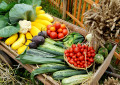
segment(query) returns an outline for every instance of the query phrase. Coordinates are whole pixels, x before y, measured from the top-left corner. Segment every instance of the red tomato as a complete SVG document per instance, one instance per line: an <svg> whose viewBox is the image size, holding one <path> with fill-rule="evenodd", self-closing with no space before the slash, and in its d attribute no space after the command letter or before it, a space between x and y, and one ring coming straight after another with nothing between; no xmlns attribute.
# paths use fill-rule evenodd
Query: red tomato
<svg viewBox="0 0 120 85"><path fill-rule="evenodd" d="M70 53L70 57L71 57L75 54L72 53Z"/></svg>
<svg viewBox="0 0 120 85"><path fill-rule="evenodd" d="M75 68L77 65L77 63L74 63Z"/></svg>
<svg viewBox="0 0 120 85"><path fill-rule="evenodd" d="M94 57L95 55L95 53L92 53L91 56Z"/></svg>
<svg viewBox="0 0 120 85"><path fill-rule="evenodd" d="M81 55L81 53L79 51L77 54L77 57L80 57Z"/></svg>
<svg viewBox="0 0 120 85"><path fill-rule="evenodd" d="M65 56L68 57L71 55L68 53L66 53Z"/></svg>
<svg viewBox="0 0 120 85"><path fill-rule="evenodd" d="M79 47L81 47L81 44L79 43L76 45Z"/></svg>
<svg viewBox="0 0 120 85"><path fill-rule="evenodd" d="M94 50L90 50L91 54L92 53L96 52Z"/></svg>
<svg viewBox="0 0 120 85"><path fill-rule="evenodd" d="M72 58L76 58L75 54L74 56L73 54Z"/></svg>
<svg viewBox="0 0 120 85"><path fill-rule="evenodd" d="M88 45L85 45L85 48L88 49Z"/></svg>
<svg viewBox="0 0 120 85"><path fill-rule="evenodd" d="M83 65L80 67L83 68Z"/></svg>
<svg viewBox="0 0 120 85"><path fill-rule="evenodd" d="M93 47L89 47L90 50L93 50Z"/></svg>
<svg viewBox="0 0 120 85"><path fill-rule="evenodd" d="M74 49L74 53L78 53L79 52L79 48L77 47L75 48Z"/></svg>
<svg viewBox="0 0 120 85"><path fill-rule="evenodd" d="M82 45L83 50L85 47L85 45Z"/></svg>
<svg viewBox="0 0 120 85"><path fill-rule="evenodd" d="M51 25L47 25L47 30L51 30L49 29L53 26Z"/></svg>
<svg viewBox="0 0 120 85"><path fill-rule="evenodd" d="M86 56L91 57L91 54L90 53Z"/></svg>
<svg viewBox="0 0 120 85"><path fill-rule="evenodd" d="M94 61L94 59L90 58L89 60L92 64Z"/></svg>
<svg viewBox="0 0 120 85"><path fill-rule="evenodd" d="M61 24L61 28L63 29L67 29L66 28L65 24Z"/></svg>
<svg viewBox="0 0 120 85"><path fill-rule="evenodd" d="M84 61L80 61L84 64L86 62Z"/></svg>
<svg viewBox="0 0 120 85"><path fill-rule="evenodd" d="M70 57L67 57L67 60L70 61Z"/></svg>
<svg viewBox="0 0 120 85"><path fill-rule="evenodd" d="M85 50L83 48L79 50L82 52Z"/></svg>
<svg viewBox="0 0 120 85"><path fill-rule="evenodd" d="M76 66L79 68L82 66L78 65Z"/></svg>
<svg viewBox="0 0 120 85"><path fill-rule="evenodd" d="M80 61L77 61L77 64L80 64Z"/></svg>
<svg viewBox="0 0 120 85"><path fill-rule="evenodd" d="M74 64L74 60L73 62L72 58L69 62L70 64Z"/></svg>
<svg viewBox="0 0 120 85"><path fill-rule="evenodd" d="M52 39L56 39L57 37L57 33L56 32L52 32L51 31L50 36Z"/></svg>
<svg viewBox="0 0 120 85"><path fill-rule="evenodd" d="M56 31L55 27L51 27L50 30L50 31L55 32Z"/></svg>
<svg viewBox="0 0 120 85"><path fill-rule="evenodd" d="M90 65L92 63L88 61L88 65Z"/></svg>
<svg viewBox="0 0 120 85"><path fill-rule="evenodd" d="M75 63L78 59L76 58L74 59Z"/></svg>
<svg viewBox="0 0 120 85"><path fill-rule="evenodd" d="M62 33L63 31L60 27L57 31L58 33Z"/></svg>
<svg viewBox="0 0 120 85"><path fill-rule="evenodd" d="M63 34L66 35L68 34L68 30L67 29L63 29Z"/></svg>
<svg viewBox="0 0 120 85"><path fill-rule="evenodd" d="M50 35L51 31L49 30L47 30L47 35L51 36Z"/></svg>
<svg viewBox="0 0 120 85"><path fill-rule="evenodd" d="M83 65L81 61L80 64L81 65Z"/></svg>
<svg viewBox="0 0 120 85"><path fill-rule="evenodd" d="M80 56L79 59L81 61L85 60L84 59L84 56Z"/></svg>
<svg viewBox="0 0 120 85"><path fill-rule="evenodd" d="M58 33L58 37L59 39L64 37L63 33Z"/></svg>
<svg viewBox="0 0 120 85"><path fill-rule="evenodd" d="M68 50L72 53L73 52L73 48L71 48Z"/></svg>
<svg viewBox="0 0 120 85"><path fill-rule="evenodd" d="M64 52L65 54L68 53L68 50L65 50Z"/></svg>
<svg viewBox="0 0 120 85"><path fill-rule="evenodd" d="M58 29L62 26L61 25L60 23L55 23L55 28Z"/></svg>
<svg viewBox="0 0 120 85"><path fill-rule="evenodd" d="M75 48L77 46L74 44L73 43L72 48Z"/></svg>

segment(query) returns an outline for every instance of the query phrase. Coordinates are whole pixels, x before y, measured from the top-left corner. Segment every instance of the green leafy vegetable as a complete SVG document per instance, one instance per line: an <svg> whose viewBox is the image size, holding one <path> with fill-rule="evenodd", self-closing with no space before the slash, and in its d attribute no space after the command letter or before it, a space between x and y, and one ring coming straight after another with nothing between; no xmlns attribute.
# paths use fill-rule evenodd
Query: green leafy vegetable
<svg viewBox="0 0 120 85"><path fill-rule="evenodd" d="M19 27L10 26L6 26L6 27L0 29L0 37L8 37L18 32L19 32Z"/></svg>
<svg viewBox="0 0 120 85"><path fill-rule="evenodd" d="M41 0L18 0L18 3L22 3L31 5L35 7L36 6L40 6L41 2Z"/></svg>
<svg viewBox="0 0 120 85"><path fill-rule="evenodd" d="M8 23L8 18L6 16L0 15L0 29L1 29L7 25ZM0 33L1 35L1 30Z"/></svg>
<svg viewBox="0 0 120 85"><path fill-rule="evenodd" d="M36 17L35 11L34 10L32 6L31 5L23 4L18 4L14 5L14 7L10 10L9 15L9 17L11 24L16 24L19 20L23 20L34 21Z"/></svg>

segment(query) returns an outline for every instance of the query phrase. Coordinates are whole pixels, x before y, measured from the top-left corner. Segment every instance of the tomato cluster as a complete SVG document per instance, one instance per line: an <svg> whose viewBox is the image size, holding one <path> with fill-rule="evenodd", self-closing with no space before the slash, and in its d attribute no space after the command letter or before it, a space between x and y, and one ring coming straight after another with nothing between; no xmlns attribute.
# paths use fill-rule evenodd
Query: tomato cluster
<svg viewBox="0 0 120 85"><path fill-rule="evenodd" d="M67 58L67 60L68 62L76 67L81 68L85 68L89 66L94 62L95 50L94 51L93 47L88 47L88 45L81 45L79 42L77 45L73 44L72 47L64 51L65 55ZM86 55L86 59L85 57Z"/></svg>
<svg viewBox="0 0 120 85"><path fill-rule="evenodd" d="M52 25L48 25L47 28L47 35L51 37L49 38L55 39L59 39L64 38L64 35L65 37L68 33L68 29L67 31L65 24L61 24L58 22L56 22Z"/></svg>

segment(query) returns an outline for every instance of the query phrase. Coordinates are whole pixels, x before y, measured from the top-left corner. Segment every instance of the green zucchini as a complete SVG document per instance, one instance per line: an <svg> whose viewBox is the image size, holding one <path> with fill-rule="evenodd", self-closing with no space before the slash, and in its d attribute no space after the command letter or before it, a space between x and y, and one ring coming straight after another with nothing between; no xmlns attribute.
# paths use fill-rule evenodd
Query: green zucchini
<svg viewBox="0 0 120 85"><path fill-rule="evenodd" d="M51 43L49 44L53 44L57 42L49 38L47 38L46 37L45 42Z"/></svg>
<svg viewBox="0 0 120 85"><path fill-rule="evenodd" d="M57 80L61 80L61 79L69 77L75 75L81 74L85 74L87 72L85 70L79 71L80 70L66 69L68 70L63 70L54 72L53 74L53 78Z"/></svg>
<svg viewBox="0 0 120 85"><path fill-rule="evenodd" d="M32 82L34 80L34 76L36 76L36 75L50 72L54 72L60 70L66 69L70 68L66 66L61 64L57 64L51 63L53 64L44 64L40 66L42 67L35 69L33 72L32 70L31 77Z"/></svg>
<svg viewBox="0 0 120 85"><path fill-rule="evenodd" d="M40 46L36 49L41 50L55 55L63 56L64 54L64 52L59 52L49 48L41 46Z"/></svg>
<svg viewBox="0 0 120 85"><path fill-rule="evenodd" d="M41 50L34 49L30 49L25 53L38 56L45 57L56 57L56 55L52 54L49 53Z"/></svg>
<svg viewBox="0 0 120 85"><path fill-rule="evenodd" d="M88 79L92 76L92 75L91 71L89 74L85 74L77 75L66 78L65 77L62 81L62 85L76 85L77 84L78 85Z"/></svg>
<svg viewBox="0 0 120 85"><path fill-rule="evenodd" d="M26 55L20 55L20 61L24 64L39 64L52 63L64 63L64 59L60 59L52 58L48 58L40 56L33 55L29 54L24 54Z"/></svg>

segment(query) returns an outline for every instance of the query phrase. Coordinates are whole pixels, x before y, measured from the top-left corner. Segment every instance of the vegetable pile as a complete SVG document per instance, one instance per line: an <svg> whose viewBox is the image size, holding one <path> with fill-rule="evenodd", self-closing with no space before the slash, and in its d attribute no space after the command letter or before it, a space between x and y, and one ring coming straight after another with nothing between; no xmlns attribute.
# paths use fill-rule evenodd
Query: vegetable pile
<svg viewBox="0 0 120 85"><path fill-rule="evenodd" d="M92 64L93 64L94 61L95 51L93 48L94 47L88 47L88 45L82 45L78 43L77 46L75 44L71 45L73 46L68 49L64 51L66 52L64 52L66 57L67 57L67 62L68 62L72 65L79 68L86 68L90 66Z"/></svg>

